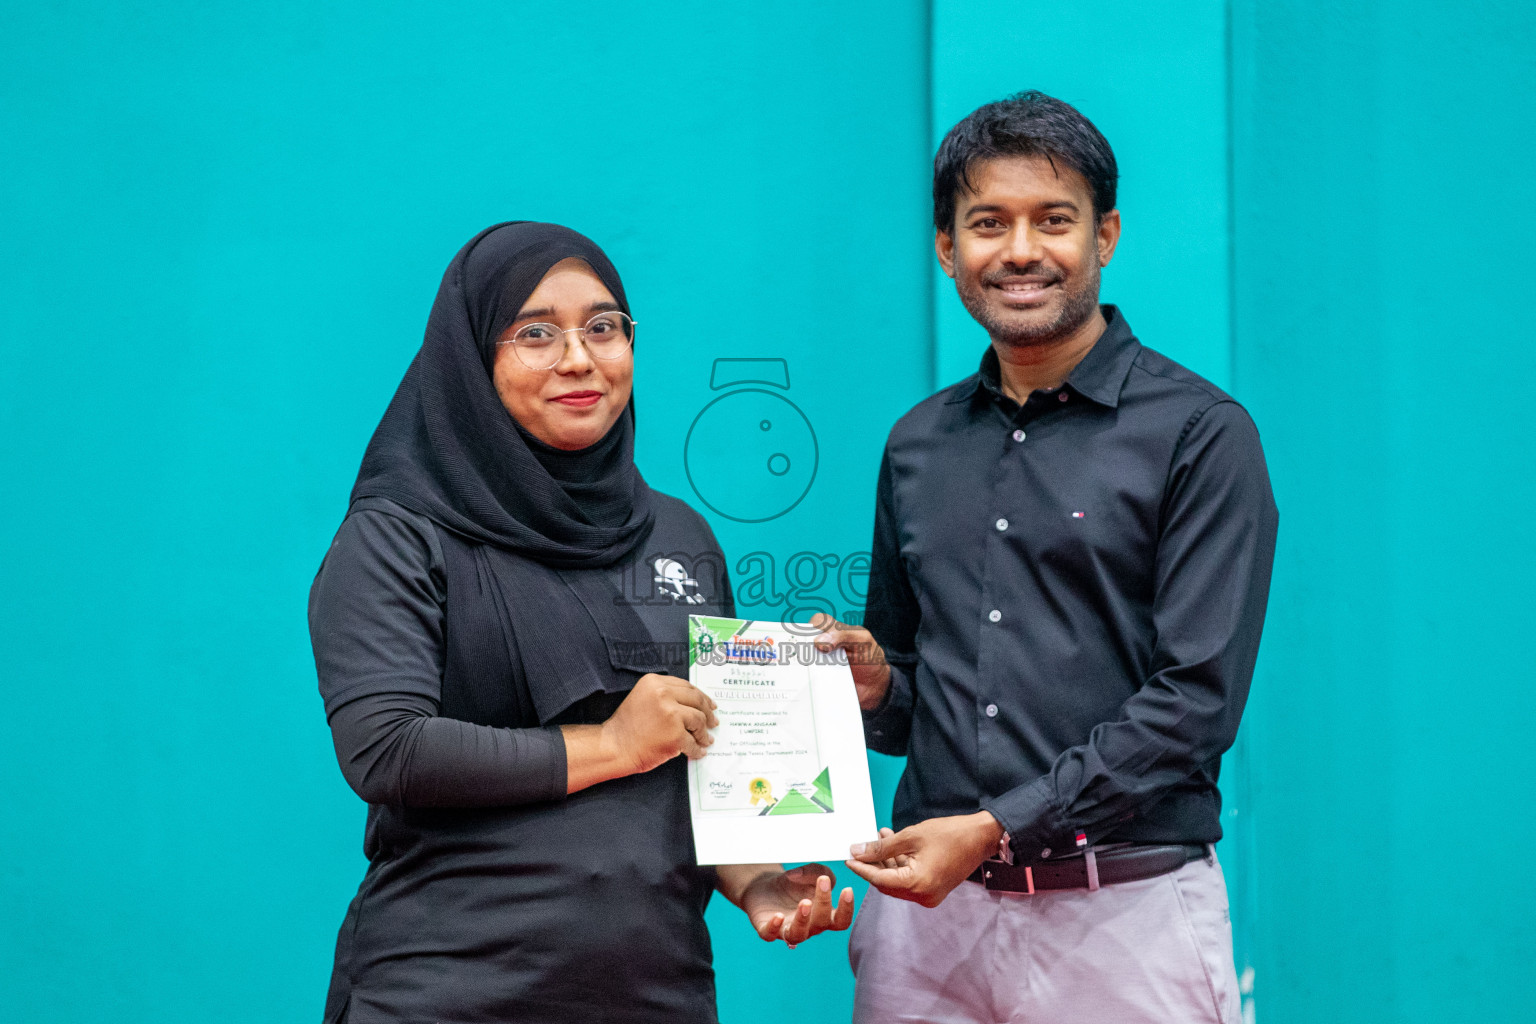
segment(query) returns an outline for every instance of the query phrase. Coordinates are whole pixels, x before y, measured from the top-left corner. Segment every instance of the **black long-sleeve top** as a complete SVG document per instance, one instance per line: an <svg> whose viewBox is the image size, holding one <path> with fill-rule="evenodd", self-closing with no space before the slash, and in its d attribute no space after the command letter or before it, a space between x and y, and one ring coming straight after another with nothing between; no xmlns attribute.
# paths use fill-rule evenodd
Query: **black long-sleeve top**
<svg viewBox="0 0 1536 1024"><path fill-rule="evenodd" d="M310 593L310 617L318 675L340 768L354 791L368 803L415 807L494 807L563 799L567 781L566 748L558 726L515 728L486 726L439 716L444 658L446 581L439 535L429 520L386 499L373 499L345 519ZM723 576L723 559L703 520L675 498L657 495L664 519L651 546L659 552L665 543L679 574L675 582L655 579L657 557L629 561L610 569L611 577L655 635L684 637L687 612L734 609ZM696 580L682 570L703 570Z"/></svg>
<svg viewBox="0 0 1536 1024"><path fill-rule="evenodd" d="M310 596L315 656L338 761L348 784L368 803L406 807L505 806L564 798L566 785L566 752L558 727L510 728L481 725L438 716L444 655L444 563L437 532L426 518L381 500L387 510L363 509L345 519Z"/></svg>
<svg viewBox="0 0 1536 1024"><path fill-rule="evenodd" d="M1217 781L1221 755L1234 741L1258 651L1278 519L1257 432L1244 409L1217 387L1139 343L1115 307L1105 306L1108 328L1061 388L1032 393L1021 407L1001 391L996 353L988 349L978 373L918 404L890 433L880 472L866 623L892 663L892 687L882 706L865 716L870 748L909 757L895 800L895 825L987 809L1007 828L1020 861L1071 853L1084 842L1215 842L1221 835Z"/></svg>
<svg viewBox="0 0 1536 1024"><path fill-rule="evenodd" d="M710 945L702 916L716 876L695 863L689 827L685 759L566 795L566 753L559 726L605 721L626 694L598 690L544 724L506 709L533 706L521 660L486 650L484 663L508 666L504 687L495 684L496 671L460 679L452 669L451 602L477 596L473 588L454 591L455 569L471 550L423 517L385 499L366 499L344 521L310 591L310 624L319 680L340 766L351 786L370 804L364 844L369 866L339 932L325 1021L608 1021L709 1024L716 1019ZM723 556L707 524L681 501L655 493L656 523L645 544L623 563L587 572L608 576L619 598L633 607L655 653L644 656L685 667L687 615L732 613ZM586 612L571 618L569 643L607 646ZM465 687L484 683L517 699L476 704ZM468 720L449 711L478 707L485 717Z"/></svg>

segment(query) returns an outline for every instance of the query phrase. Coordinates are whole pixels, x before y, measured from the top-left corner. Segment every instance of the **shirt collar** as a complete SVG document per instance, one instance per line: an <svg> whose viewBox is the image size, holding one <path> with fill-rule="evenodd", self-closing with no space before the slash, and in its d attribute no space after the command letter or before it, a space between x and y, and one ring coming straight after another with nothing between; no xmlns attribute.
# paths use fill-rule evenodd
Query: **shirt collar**
<svg viewBox="0 0 1536 1024"><path fill-rule="evenodd" d="M1106 328L1095 344L1072 371L1064 385L1091 401L1112 408L1116 407L1125 381L1140 346L1126 321L1116 306L1107 304L1100 307L1106 321ZM965 401L981 389L995 397L1002 396L998 356L990 344L983 356L978 373L962 383L949 402Z"/></svg>

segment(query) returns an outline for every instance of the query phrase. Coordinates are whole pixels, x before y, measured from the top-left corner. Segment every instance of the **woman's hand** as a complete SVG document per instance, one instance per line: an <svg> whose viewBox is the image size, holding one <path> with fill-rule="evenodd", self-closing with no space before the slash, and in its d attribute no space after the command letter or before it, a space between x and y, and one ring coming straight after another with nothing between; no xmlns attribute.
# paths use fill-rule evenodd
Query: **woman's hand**
<svg viewBox="0 0 1536 1024"><path fill-rule="evenodd" d="M683 679L652 673L641 677L613 715L602 725L603 741L619 764L629 769L622 774L635 774L649 771L681 753L692 759L701 758L714 741L708 730L719 725L714 710L716 706L712 699Z"/></svg>
<svg viewBox="0 0 1536 1024"><path fill-rule="evenodd" d="M848 929L854 917L853 889L844 887L835 906L831 900L835 877L831 870L820 864L810 864L785 872L780 865L730 865L717 868L720 892L747 913L759 936L769 942L782 939L791 947L822 931Z"/></svg>
<svg viewBox="0 0 1536 1024"><path fill-rule="evenodd" d="M601 725L567 725L561 727L567 753L567 793L573 793L604 781L649 771L682 753L693 759L701 758L713 740L708 731L718 725L713 700L683 679L659 674L649 674L642 676L612 716Z"/></svg>

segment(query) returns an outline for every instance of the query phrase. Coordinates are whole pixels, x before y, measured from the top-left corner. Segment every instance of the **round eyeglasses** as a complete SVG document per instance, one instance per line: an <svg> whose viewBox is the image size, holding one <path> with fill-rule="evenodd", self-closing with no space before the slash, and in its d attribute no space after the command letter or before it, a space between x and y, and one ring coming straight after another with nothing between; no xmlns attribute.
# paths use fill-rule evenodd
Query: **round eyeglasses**
<svg viewBox="0 0 1536 1024"><path fill-rule="evenodd" d="M498 346L511 344L519 360L530 369L545 370L556 366L564 356L567 345L565 335L577 332L590 354L595 358L608 360L621 358L632 344L636 323L623 312L609 311L596 314L581 328L563 329L548 323L532 323L520 327L511 337L498 342Z"/></svg>

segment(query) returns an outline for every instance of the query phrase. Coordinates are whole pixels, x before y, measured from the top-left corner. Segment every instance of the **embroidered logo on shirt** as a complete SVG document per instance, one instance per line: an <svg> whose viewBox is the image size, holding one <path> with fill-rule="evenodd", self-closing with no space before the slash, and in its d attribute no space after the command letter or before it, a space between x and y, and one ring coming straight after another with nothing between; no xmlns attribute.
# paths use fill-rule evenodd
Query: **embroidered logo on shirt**
<svg viewBox="0 0 1536 1024"><path fill-rule="evenodd" d="M656 558L653 563L655 573L654 580L659 586L659 591L671 598L674 603L679 602L692 605L704 603L705 597L698 593L698 581L688 575L681 563L671 558Z"/></svg>

